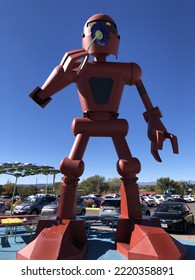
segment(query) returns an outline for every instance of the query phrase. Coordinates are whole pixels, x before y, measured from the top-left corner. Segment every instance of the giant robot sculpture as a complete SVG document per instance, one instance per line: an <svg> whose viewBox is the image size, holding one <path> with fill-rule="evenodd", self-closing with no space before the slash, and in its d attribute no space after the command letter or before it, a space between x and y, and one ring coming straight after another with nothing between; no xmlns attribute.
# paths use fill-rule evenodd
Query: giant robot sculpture
<svg viewBox="0 0 195 280"><path fill-rule="evenodd" d="M40 221L35 240L23 249L17 253L17 259L83 259L87 249L87 241L84 222L75 218L75 201L79 177L83 174L84 168L83 156L90 137L111 137L113 141L118 157L117 170L121 177L121 212L116 235L116 249L130 259L181 259L186 252L180 244L161 229L158 220L153 218L147 219L142 218L137 181L137 175L141 169L140 161L132 155L125 138L128 132L128 124L126 120L118 118L118 112L124 86L131 86L135 85L146 110L143 116L148 125L148 136L151 142L151 153L157 161L161 161L158 150L162 150L164 139L170 139L174 153L178 153L177 137L169 133L161 121L162 115L158 107L154 108L141 79L142 69L135 63L127 63L107 62L106 57L112 54L117 56L120 38L116 24L112 18L103 14L96 14L89 18L85 24L82 39L82 49L73 50L66 53L61 62L52 72L42 87L37 87L29 96L39 105L44 108L51 100L51 96L72 83L76 83L83 113L83 117L73 119L72 130L76 138L69 155L61 161L60 170L64 175L61 190L57 219L53 221ZM94 61L89 61L90 55L94 57Z"/></svg>

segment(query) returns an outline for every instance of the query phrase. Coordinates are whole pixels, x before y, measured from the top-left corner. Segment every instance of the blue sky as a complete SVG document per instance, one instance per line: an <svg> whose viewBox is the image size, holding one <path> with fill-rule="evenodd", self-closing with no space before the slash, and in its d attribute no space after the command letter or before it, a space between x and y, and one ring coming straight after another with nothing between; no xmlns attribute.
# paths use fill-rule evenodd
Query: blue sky
<svg viewBox="0 0 195 280"><path fill-rule="evenodd" d="M1 39L0 50L0 116L1 122L0 163L7 162L29 162L44 165L50 165L58 169L61 159L68 155L74 140L71 130L71 125L73 118L82 116L75 84L71 85L53 96L52 102L46 107L42 109L27 96L36 86L42 86L54 67L58 65L66 51L81 48L81 35L84 24L91 15L98 13L105 13L112 17L117 24L121 40L117 62L137 62L143 70L142 79L154 106L159 106L163 115L162 120L168 131L178 136L179 145L179 155L174 155L169 140L164 143L164 150L159 152L163 162L159 163L155 161L150 152L150 142L147 136L147 125L143 118L144 107L135 87L125 87L119 111L119 117L128 119L129 125L129 132L127 138L132 154L140 160L142 169L138 176L140 182L156 181L159 177L169 177L174 180L195 180L195 164L194 160L195 152L194 132L195 114L194 108L195 104L194 90L195 68L195 1L191 0L133 0L126 1L94 0L74 0L70 1L60 0L8 0L0 2L0 35ZM119 177L116 168L117 157L111 138L91 138L84 156L85 171L80 180L97 174L108 178ZM46 181L46 177L42 175L37 177L32 176L19 179L18 183L42 183ZM0 184L5 184L9 180L14 181L13 177L6 175L0 175ZM110 56L109 60L115 61L115 56ZM55 180L61 181L61 173ZM52 182L52 177L47 179Z"/></svg>

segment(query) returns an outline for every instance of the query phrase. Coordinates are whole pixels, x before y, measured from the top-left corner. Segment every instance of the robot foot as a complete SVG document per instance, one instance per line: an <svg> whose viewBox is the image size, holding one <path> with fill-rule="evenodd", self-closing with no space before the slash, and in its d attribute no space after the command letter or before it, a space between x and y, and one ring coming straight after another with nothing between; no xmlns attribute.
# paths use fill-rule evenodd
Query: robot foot
<svg viewBox="0 0 195 280"><path fill-rule="evenodd" d="M173 238L158 225L158 221L148 218L150 219L140 219L133 221L129 219L120 219L118 224L116 238L116 249L128 259L131 260L176 260L183 259L187 253L187 249L183 245Z"/></svg>
<svg viewBox="0 0 195 280"><path fill-rule="evenodd" d="M63 220L58 224L53 224L52 226L44 228L37 236L34 240L21 250L17 252L16 259L19 260L79 260L84 259L87 249L87 242L86 231L84 221L80 220Z"/></svg>

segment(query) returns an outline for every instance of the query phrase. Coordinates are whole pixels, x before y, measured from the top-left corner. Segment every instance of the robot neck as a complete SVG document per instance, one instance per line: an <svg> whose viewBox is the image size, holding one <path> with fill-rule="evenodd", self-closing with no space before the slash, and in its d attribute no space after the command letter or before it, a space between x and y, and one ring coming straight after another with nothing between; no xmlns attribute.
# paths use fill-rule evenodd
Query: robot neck
<svg viewBox="0 0 195 280"><path fill-rule="evenodd" d="M103 55L98 54L98 56L94 56L94 61L97 62L106 62L106 55L102 54Z"/></svg>

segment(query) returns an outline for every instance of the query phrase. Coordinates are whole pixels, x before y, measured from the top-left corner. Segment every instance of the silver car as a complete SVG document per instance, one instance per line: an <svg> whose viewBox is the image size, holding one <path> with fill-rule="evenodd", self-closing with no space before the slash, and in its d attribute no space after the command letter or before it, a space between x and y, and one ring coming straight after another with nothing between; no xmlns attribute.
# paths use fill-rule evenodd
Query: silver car
<svg viewBox="0 0 195 280"><path fill-rule="evenodd" d="M41 196L37 196L29 197L22 203L17 205L16 206L14 209L14 213L15 215L26 214L35 214L37 215L41 213L42 208L46 205L50 204L55 201L56 201L56 197L52 195L45 195Z"/></svg>
<svg viewBox="0 0 195 280"><path fill-rule="evenodd" d="M116 198L114 199L108 199L104 200L100 207L99 211L99 215L102 216L114 216L118 217L120 214L120 208L121 200L120 198ZM150 211L147 205L141 204L142 215L145 216L150 216Z"/></svg>
<svg viewBox="0 0 195 280"><path fill-rule="evenodd" d="M55 202L47 205L42 208L41 215L44 216L55 216L57 214L58 208L58 204L56 200ZM77 197L76 211L76 215L79 215L84 216L86 213L86 211L84 199L79 197L78 199Z"/></svg>

